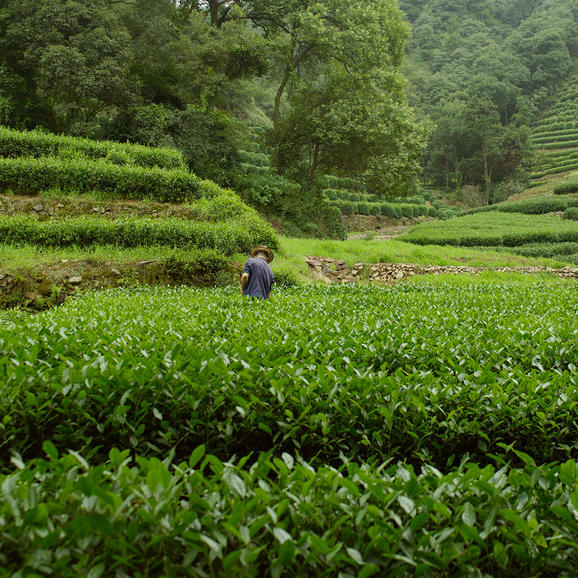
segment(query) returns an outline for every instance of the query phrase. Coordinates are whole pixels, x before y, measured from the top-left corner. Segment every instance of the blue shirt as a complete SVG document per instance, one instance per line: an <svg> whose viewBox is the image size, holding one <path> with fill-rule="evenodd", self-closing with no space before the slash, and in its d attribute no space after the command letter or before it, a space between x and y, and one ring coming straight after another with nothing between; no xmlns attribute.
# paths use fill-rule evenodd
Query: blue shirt
<svg viewBox="0 0 578 578"><path fill-rule="evenodd" d="M249 280L243 292L244 295L263 299L268 298L270 294L272 285L274 281L274 275L269 265L265 259L257 257L248 259L245 265L243 272L249 274Z"/></svg>

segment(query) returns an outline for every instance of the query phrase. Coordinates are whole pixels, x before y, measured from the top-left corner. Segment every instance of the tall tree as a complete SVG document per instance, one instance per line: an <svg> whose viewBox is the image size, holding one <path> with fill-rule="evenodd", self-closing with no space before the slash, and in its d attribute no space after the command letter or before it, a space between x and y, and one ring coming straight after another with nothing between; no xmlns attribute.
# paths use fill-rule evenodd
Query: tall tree
<svg viewBox="0 0 578 578"><path fill-rule="evenodd" d="M69 131L80 125L92 121L105 107L126 103L132 93L129 79L130 47L130 37L117 16L105 0L94 0L89 3L78 0L46 0L39 2L32 0L8 0L4 13L4 34L1 41L3 64L12 74L21 77L38 100L50 105L55 114L56 124L53 128Z"/></svg>

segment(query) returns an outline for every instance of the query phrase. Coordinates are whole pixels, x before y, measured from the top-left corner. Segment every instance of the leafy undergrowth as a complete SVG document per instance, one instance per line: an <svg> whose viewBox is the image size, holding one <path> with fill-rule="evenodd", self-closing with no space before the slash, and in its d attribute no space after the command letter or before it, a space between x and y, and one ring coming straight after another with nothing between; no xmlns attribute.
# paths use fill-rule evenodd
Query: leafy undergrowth
<svg viewBox="0 0 578 578"><path fill-rule="evenodd" d="M340 468L314 467L286 453L279 457L262 454L250 468L245 460L224 462L206 453L204 445L196 448L186 462L140 458L131 461L128 451L111 450L107 463L94 467L77 453L61 457L49 442L44 446L50 458L24 463L15 458L15 472L1 478L3 492L0 511L3 523L0 559L5 571L22 570L20 575L97 576L385 576L573 576L578 560L576 542L578 531L577 462L537 467L527 456L524 468L477 466L468 462L446 475L428 465L418 472L402 463L377 466L346 461Z"/></svg>
<svg viewBox="0 0 578 578"><path fill-rule="evenodd" d="M242 300L235 290L156 289L118 290L84 295L30 319L8 314L0 318L1 547L0 564L10 572L65 575L301 575L432 575L571 576L578 562L577 423L578 295L575 282L511 286L494 282L442 283L389 287L339 286L278 289L268 302Z"/></svg>
<svg viewBox="0 0 578 578"><path fill-rule="evenodd" d="M351 457L387 459L391 457L433 461L439 466L452 465L466 452L483 458L501 443L516 444L544 460L563 459L575 450L578 412L576 397L577 323L573 313L578 305L573 283L519 288L491 284L421 285L391 288L353 287L305 287L282 291L266 303L241 301L236 290L144 289L88 294L18 325L18 331L3 331L0 344L2 393L2 452L5 463L14 449L26 457L36 457L45 438L59 447L94 452L117 445L159 457L173 447L180 460L193 446L204 443L220 457L276 448L327 461L338 460L341 452Z"/></svg>

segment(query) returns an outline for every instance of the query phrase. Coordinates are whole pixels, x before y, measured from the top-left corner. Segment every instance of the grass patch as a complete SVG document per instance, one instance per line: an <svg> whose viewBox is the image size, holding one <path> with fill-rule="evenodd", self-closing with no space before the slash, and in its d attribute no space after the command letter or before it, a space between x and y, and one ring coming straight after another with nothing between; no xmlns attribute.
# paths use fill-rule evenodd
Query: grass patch
<svg viewBox="0 0 578 578"><path fill-rule="evenodd" d="M541 258L535 259L522 256L505 254L487 248L482 250L447 246L442 248L430 245L418 245L396 240L385 241L375 240L350 240L342 241L303 239L280 237L280 251L276 262L285 264L301 274L308 274L308 269L305 260L305 256L322 256L345 260L350 266L356 263L376 263L380 262L403 263L412 263L424 265L464 265L486 267L535 266L559 267L565 264L564 260Z"/></svg>

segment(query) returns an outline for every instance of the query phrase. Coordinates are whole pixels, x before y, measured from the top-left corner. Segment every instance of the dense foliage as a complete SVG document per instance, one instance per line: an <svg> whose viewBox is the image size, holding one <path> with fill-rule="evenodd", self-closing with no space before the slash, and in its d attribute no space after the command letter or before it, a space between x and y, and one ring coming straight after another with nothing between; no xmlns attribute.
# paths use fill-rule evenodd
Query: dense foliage
<svg viewBox="0 0 578 578"><path fill-rule="evenodd" d="M61 450L69 448L98 455L115 445L158 457L173 448L181 460L200 442L220 457L276 448L334 462L342 453L352 459L393 457L434 463L441 467L456 463L463 456L500 452L499 443L512 444L546 461L563 458L576 450L576 320L574 314L576 294L563 286L550 288L440 287L410 288L305 288L279 293L266 303L239 300L236 291L147 290L89 295L19 325L17 332L3 330L0 341L2 394L2 456L6 464L10 451L17 450L27 457L37 456L43 441L49 439Z"/></svg>
<svg viewBox="0 0 578 578"><path fill-rule="evenodd" d="M44 127L54 132L179 148L196 174L239 190L247 200L275 213L325 222L330 227L330 212L315 209L322 204L316 178L326 171L364 176L381 195L406 195L416 182L427 127L417 122L407 104L401 67L408 30L395 0L330 0L255 0L209 1L137 0L131 3L97 0L88 6L80 0L62 1L6 0L0 9L0 122L18 128ZM264 155L269 161L258 176L246 176L243 155ZM252 195L252 181L272 197L261 202Z"/></svg>
<svg viewBox="0 0 578 578"><path fill-rule="evenodd" d="M68 246L89 247L96 245L113 245L118 247L167 246L185 248L195 247L216 249L226 255L237 253L248 253L253 246L265 244L275 250L277 243L275 233L271 227L260 219L241 218L211 223L169 218L161 219L128 217L112 220L108 218L88 217L71 217L50 221L42 221L29 216L17 217L0 216L0 233L5 244L33 244L45 247L64 247Z"/></svg>
<svg viewBox="0 0 578 578"><path fill-rule="evenodd" d="M0 157L10 158L23 157L71 157L75 158L82 157L91 160L97 160L102 159L110 163L120 165L134 165L148 168L155 167L167 169L187 169L182 153L175 149L167 148L154 148L133 144L114 142L110 141L102 142L89 139L66 137L39 131L21 131L0 127Z"/></svg>
<svg viewBox="0 0 578 578"><path fill-rule="evenodd" d="M424 574L572 575L577 559L578 518L577 453L577 292L563 283L522 287L492 284L437 284L393 287L306 287L277 292L266 302L244 301L233 290L146 289L89 294L33 318L6 317L0 330L1 532L0 562L9 572L105 575L112 568L119 573L209 575L333 575L339 571L362 576Z"/></svg>
<svg viewBox="0 0 578 578"><path fill-rule="evenodd" d="M435 127L425 158L424 170L427 179L448 188L475 185L480 188L478 204L495 202L523 189L529 182L532 160L531 127L538 123L545 110L555 102L563 85L573 74L578 53L576 34L578 8L574 0L487 0L474 2L434 0L401 0L400 5L407 13L413 25L405 70L409 80L410 102L420 111L431 116Z"/></svg>
<svg viewBox="0 0 578 578"><path fill-rule="evenodd" d="M128 451L112 450L108 462L94 468L77 452L61 457L51 444L45 444L49 459L23 463L16 458L14 474L0 476L3 492L0 501L3 524L1 560L4 570L32 574L56 573L61 577L108 575L113 567L116 575L243 576L348 576L467 575L493 574L508 577L538 575L572 576L577 562L576 550L578 494L576 487L578 468L575 461L537 467L530 459L524 468L465 465L445 475L430 466L419 472L404 464L380 466L348 462L340 468L314 467L287 454L272 458L264 455L250 468L206 454L200 445L185 463L139 457L133 462Z"/></svg>

